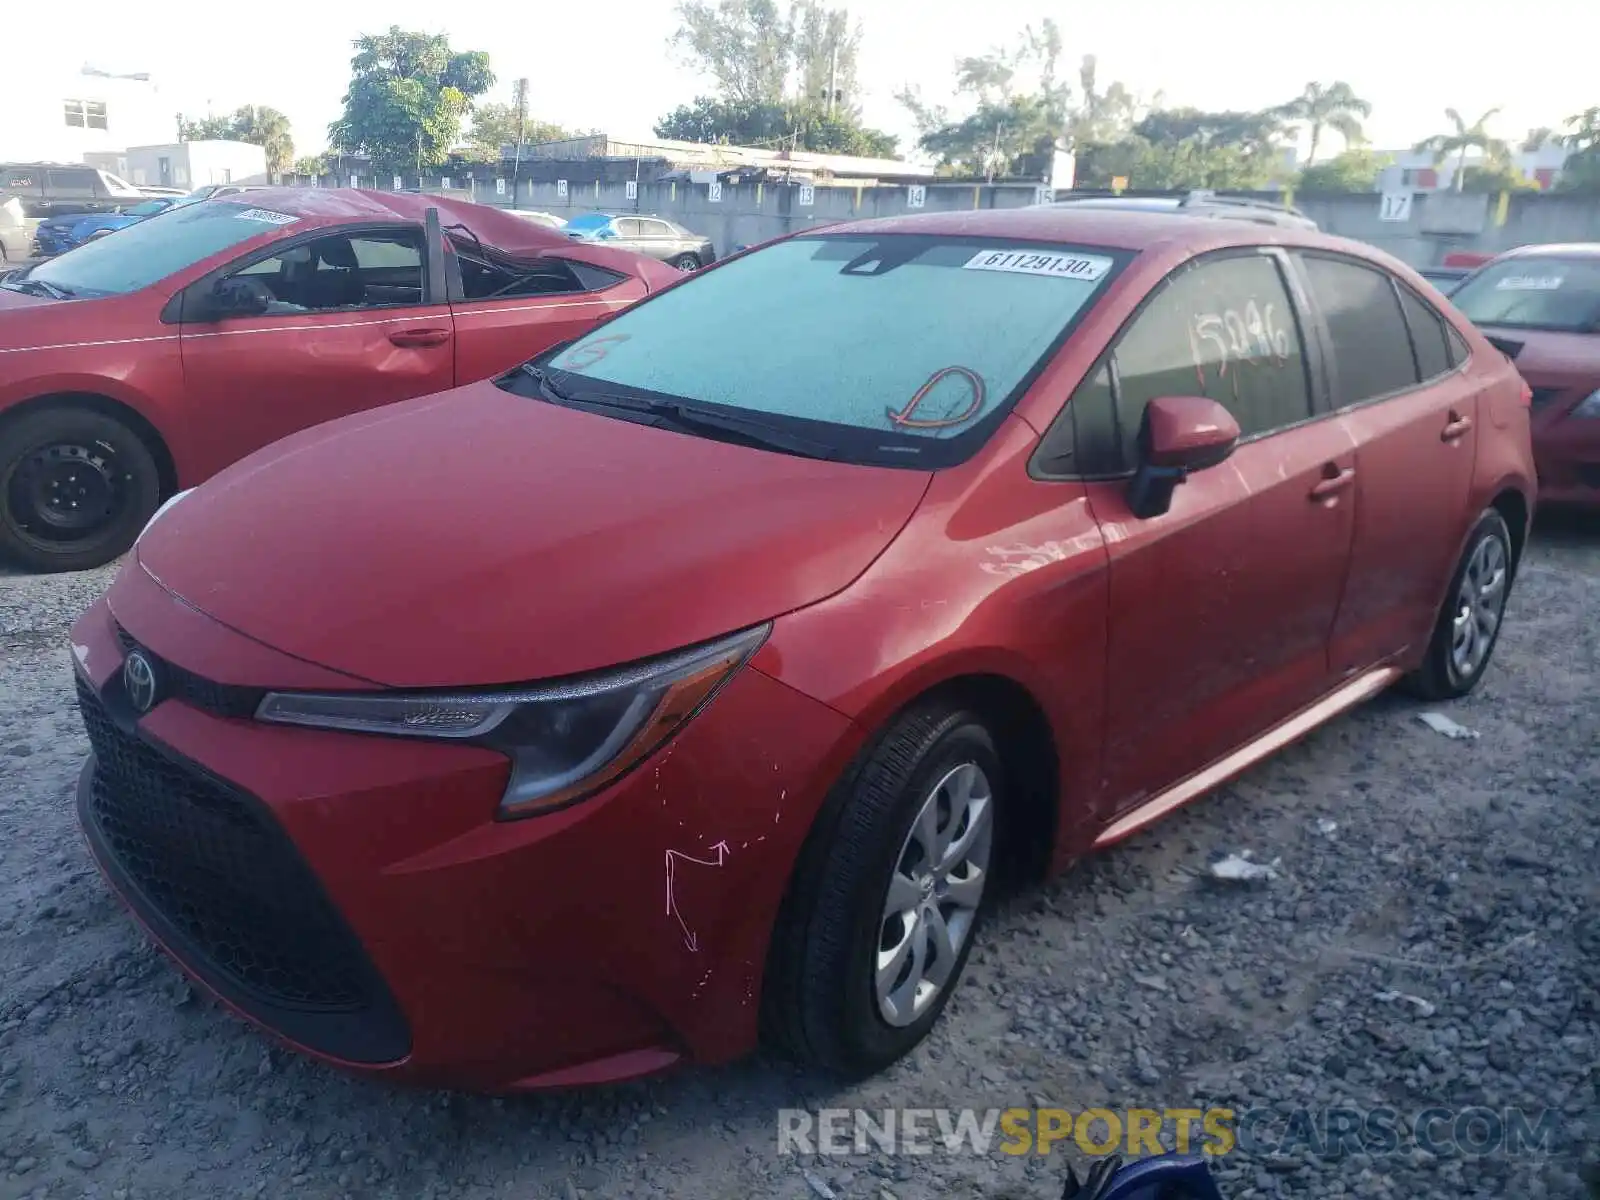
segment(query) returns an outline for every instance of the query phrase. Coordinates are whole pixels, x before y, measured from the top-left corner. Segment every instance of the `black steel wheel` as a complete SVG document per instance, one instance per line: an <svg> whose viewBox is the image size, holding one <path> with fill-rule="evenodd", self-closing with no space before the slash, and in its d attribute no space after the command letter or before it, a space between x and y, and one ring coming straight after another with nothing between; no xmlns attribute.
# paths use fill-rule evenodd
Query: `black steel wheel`
<svg viewBox="0 0 1600 1200"><path fill-rule="evenodd" d="M0 556L38 572L82 571L111 561L129 549L160 500L159 472L150 450L131 428L107 414L77 404L42 408L0 423Z"/></svg>

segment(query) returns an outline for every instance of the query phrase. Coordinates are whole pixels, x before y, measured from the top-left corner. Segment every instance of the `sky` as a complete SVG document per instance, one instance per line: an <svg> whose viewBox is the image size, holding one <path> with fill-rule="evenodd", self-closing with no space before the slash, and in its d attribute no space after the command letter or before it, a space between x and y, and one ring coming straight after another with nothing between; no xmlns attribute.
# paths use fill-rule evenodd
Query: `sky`
<svg viewBox="0 0 1600 1200"><path fill-rule="evenodd" d="M1600 100L1593 51L1600 38L1600 9L1572 0L1522 0L1513 7L1475 0L1344 0L1314 17L1308 8L1243 0L1130 0L1053 7L1048 0L849 0L847 6L865 28L860 67L864 120L911 143L915 133L893 93L906 84L919 85L928 101L950 101L953 60L1012 43L1025 25L1053 15L1063 30L1067 64L1090 52L1099 57L1101 84L1119 79L1139 96L1207 109L1256 109L1296 96L1308 81L1346 80L1374 106L1367 137L1379 149L1400 149L1447 127L1443 109L1454 105L1469 122L1493 107L1504 109L1489 128L1514 143L1532 127L1554 125ZM620 139L646 136L658 116L712 88L667 47L676 22L670 0L610 0L598 11L562 5L442 4L425 0L277 0L272 4L145 6L118 0L82 0L73 6L72 39L48 39L8 65L4 89L25 86L28 74L74 71L87 63L111 71L150 71L177 114L225 113L246 102L270 105L289 115L299 154L323 149L327 124L339 114L353 38L394 25L448 35L455 49L487 50L499 81L486 100L509 100L512 79L527 75L534 115L570 127L602 129ZM1507 11L1514 11L1513 47L1507 47Z"/></svg>

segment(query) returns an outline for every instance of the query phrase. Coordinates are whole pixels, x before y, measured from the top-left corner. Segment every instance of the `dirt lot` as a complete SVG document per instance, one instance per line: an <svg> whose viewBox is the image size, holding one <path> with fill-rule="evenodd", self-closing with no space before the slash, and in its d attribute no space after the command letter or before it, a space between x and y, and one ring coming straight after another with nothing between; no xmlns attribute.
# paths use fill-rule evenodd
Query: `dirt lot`
<svg viewBox="0 0 1600 1200"><path fill-rule="evenodd" d="M844 1090L761 1061L585 1095L508 1101L385 1090L288 1056L201 999L143 942L94 873L71 816L69 794L86 745L72 703L64 635L69 622L106 586L110 572L39 579L0 574L0 1197L484 1197L664 1196L719 1200L771 1197L1057 1197L1062 1161L948 1154L801 1159L776 1154L778 1108L1051 1104L1292 1110L1339 1104L1416 1112L1436 1104L1555 1110L1546 1157L1476 1162L1434 1157L1403 1139L1397 1154L1234 1153L1219 1161L1226 1196L1578 1196L1600 1135L1600 917L1595 829L1600 812L1600 527L1569 524L1542 530L1513 597L1505 637L1480 693L1447 711L1482 737L1455 741L1429 730L1408 701L1383 697L1128 844L1007 905L985 932L968 979L931 1042L886 1078ZM1277 880L1247 890L1205 879L1206 863L1239 848L1281 863Z"/></svg>

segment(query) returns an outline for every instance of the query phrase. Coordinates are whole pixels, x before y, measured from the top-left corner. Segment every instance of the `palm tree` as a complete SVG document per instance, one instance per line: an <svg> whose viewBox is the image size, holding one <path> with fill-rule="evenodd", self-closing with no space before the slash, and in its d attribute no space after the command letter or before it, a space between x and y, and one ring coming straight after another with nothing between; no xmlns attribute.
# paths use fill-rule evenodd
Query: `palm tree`
<svg viewBox="0 0 1600 1200"><path fill-rule="evenodd" d="M1547 144L1556 139L1555 131L1551 127L1543 126L1530 129L1520 145L1520 149L1526 153L1534 153L1539 151Z"/></svg>
<svg viewBox="0 0 1600 1200"><path fill-rule="evenodd" d="M1451 133L1434 135L1417 143L1413 149L1419 153L1431 153L1436 167L1454 153L1457 159L1453 182L1453 190L1462 191L1466 157L1468 149L1478 149L1483 155L1486 166L1504 165L1511 157L1510 147L1505 141L1491 136L1486 129L1487 122L1502 111L1497 107L1486 112L1469 126L1455 108L1446 108L1445 113L1455 129Z"/></svg>
<svg viewBox="0 0 1600 1200"><path fill-rule="evenodd" d="M1564 123L1564 127L1572 131L1561 139L1566 146L1575 151L1582 152L1600 147L1600 106L1595 106L1569 118Z"/></svg>
<svg viewBox="0 0 1600 1200"><path fill-rule="evenodd" d="M269 171L273 173L287 172L294 160L294 149L289 120L285 114L268 106L246 105L236 111L233 121L233 136L240 140L264 147Z"/></svg>
<svg viewBox="0 0 1600 1200"><path fill-rule="evenodd" d="M1361 119L1371 116L1372 104L1358 96L1350 85L1341 80L1326 86L1316 82L1309 82L1301 95L1274 110L1283 120L1304 124L1310 133L1306 166L1314 163L1323 131L1329 129L1341 135L1347 143L1358 143L1364 139Z"/></svg>

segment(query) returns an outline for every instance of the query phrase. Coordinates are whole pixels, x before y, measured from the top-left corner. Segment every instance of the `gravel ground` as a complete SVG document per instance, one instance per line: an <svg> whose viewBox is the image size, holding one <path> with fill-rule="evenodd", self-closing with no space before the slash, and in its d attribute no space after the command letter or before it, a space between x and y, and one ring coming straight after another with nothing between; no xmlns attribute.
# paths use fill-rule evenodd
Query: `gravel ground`
<svg viewBox="0 0 1600 1200"><path fill-rule="evenodd" d="M1451 741L1420 723L1415 704L1384 696L1160 825L1051 884L1008 901L984 934L965 983L931 1041L886 1077L843 1089L762 1061L574 1096L502 1100L387 1090L291 1057L197 996L141 939L96 876L73 824L68 796L86 746L73 706L63 632L109 581L110 570L44 579L0 574L0 1197L484 1197L665 1196L715 1200L767 1197L1057 1197L1063 1156L882 1155L806 1159L776 1154L778 1108L1048 1104L1293 1110L1339 1105L1415 1112L1437 1104L1556 1110L1548 1156L1474 1161L1422 1153L1271 1156L1239 1150L1217 1163L1227 1200L1281 1196L1579 1196L1600 1135L1600 909L1596 909L1600 645L1600 526L1542 528L1519 583L1496 662L1477 695L1447 711L1482 737ZM1245 887L1207 879L1206 864L1241 848L1280 865L1277 879Z"/></svg>

